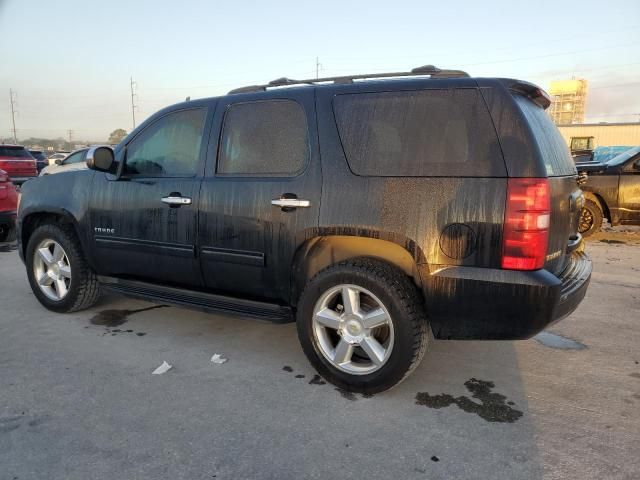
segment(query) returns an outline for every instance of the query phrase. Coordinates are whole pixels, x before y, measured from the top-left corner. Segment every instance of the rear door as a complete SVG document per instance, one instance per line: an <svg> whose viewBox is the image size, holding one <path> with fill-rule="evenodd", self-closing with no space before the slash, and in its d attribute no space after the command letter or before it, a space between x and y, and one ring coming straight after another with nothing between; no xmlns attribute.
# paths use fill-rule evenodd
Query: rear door
<svg viewBox="0 0 640 480"><path fill-rule="evenodd" d="M208 109L206 105L196 105L169 112L149 122L124 148L125 166L120 178L98 173L94 178L90 207L90 215L95 245L96 259L101 273L118 276L127 276L185 286L198 286L202 283L196 253L197 212L198 198L206 148Z"/></svg>
<svg viewBox="0 0 640 480"><path fill-rule="evenodd" d="M289 301L291 269L296 249L317 230L321 188L321 175L315 117L314 88L283 90L259 95L231 95L222 100L216 113L208 158L207 174L203 182L200 201L199 238L202 272L206 286L212 290L261 299Z"/></svg>
<svg viewBox="0 0 640 480"><path fill-rule="evenodd" d="M522 95L514 94L515 99L527 122L532 134L533 147L537 147L536 157L541 158L544 168L540 176L546 175L549 180L551 212L547 257L544 267L553 273L559 274L564 268L573 247L577 247L579 238L578 229L578 222L584 196L577 184L577 171L567 145L560 133L545 110L530 99Z"/></svg>

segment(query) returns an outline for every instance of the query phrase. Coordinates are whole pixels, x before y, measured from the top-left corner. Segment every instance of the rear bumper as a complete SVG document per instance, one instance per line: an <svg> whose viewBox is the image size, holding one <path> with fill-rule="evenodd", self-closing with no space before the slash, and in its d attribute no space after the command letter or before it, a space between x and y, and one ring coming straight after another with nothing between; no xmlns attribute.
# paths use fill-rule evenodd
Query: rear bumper
<svg viewBox="0 0 640 480"><path fill-rule="evenodd" d="M7 230L10 231L15 229L16 221L16 211L0 211L0 238Z"/></svg>
<svg viewBox="0 0 640 480"><path fill-rule="evenodd" d="M431 274L425 285L425 296L432 329L435 337L445 339L465 339L510 340L530 338L550 324L560 320L572 313L584 298L591 277L592 262L585 252L573 252L563 273L557 276L545 270L527 272L467 267L448 267Z"/></svg>

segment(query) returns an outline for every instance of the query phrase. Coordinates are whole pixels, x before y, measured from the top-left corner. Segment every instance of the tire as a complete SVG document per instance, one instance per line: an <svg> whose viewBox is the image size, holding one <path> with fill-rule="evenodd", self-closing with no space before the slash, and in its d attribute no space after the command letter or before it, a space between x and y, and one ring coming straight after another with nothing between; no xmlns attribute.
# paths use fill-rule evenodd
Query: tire
<svg viewBox="0 0 640 480"><path fill-rule="evenodd" d="M587 237L601 230L603 219L603 213L600 205L592 200L587 199L581 213L579 221L579 232L583 237Z"/></svg>
<svg viewBox="0 0 640 480"><path fill-rule="evenodd" d="M0 243L10 243L15 241L16 239L16 230L14 226L6 225L0 232Z"/></svg>
<svg viewBox="0 0 640 480"><path fill-rule="evenodd" d="M60 313L65 313L77 311L89 308L97 302L100 292L97 277L87 264L78 239L71 225L44 224L38 227L31 236L28 242L25 255L28 279L34 295L45 308ZM56 244L62 248L62 255L57 267L49 265L44 261L44 257L35 250L47 248L57 256ZM50 269L55 277L59 271L58 280L46 279L52 284L48 287L39 285L36 274L42 278L49 274ZM60 280L64 281L66 288L66 293L55 298ZM70 278L66 278L61 273L64 267L69 273Z"/></svg>
<svg viewBox="0 0 640 480"><path fill-rule="evenodd" d="M420 362L426 350L429 338L429 330L422 298L412 281L404 273L385 263L374 259L362 258L342 262L328 267L321 271L307 283L298 303L297 320L298 336L304 352L310 362L322 377L342 389L359 393L372 394L387 390L404 380ZM357 298L362 307L357 309L360 316L351 313L344 295L351 296L355 290L359 291ZM371 318L382 318L387 314L387 324L369 329L365 328ZM347 363L337 361L336 357L347 358L349 351L351 360ZM375 339L385 353L372 343L371 338ZM330 322L332 327L325 327L324 322ZM372 360L377 352L377 363ZM340 344L349 345L344 349Z"/></svg>

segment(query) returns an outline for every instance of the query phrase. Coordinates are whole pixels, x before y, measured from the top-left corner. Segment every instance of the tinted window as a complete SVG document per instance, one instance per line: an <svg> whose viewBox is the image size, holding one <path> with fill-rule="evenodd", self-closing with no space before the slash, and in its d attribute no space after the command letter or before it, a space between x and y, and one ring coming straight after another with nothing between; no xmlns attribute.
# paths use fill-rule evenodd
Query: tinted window
<svg viewBox="0 0 640 480"><path fill-rule="evenodd" d="M23 147L8 147L0 145L0 156L18 158L33 159L30 153Z"/></svg>
<svg viewBox="0 0 640 480"><path fill-rule="evenodd" d="M576 168L568 148L567 144L550 117L544 110L544 109L522 95L514 95L517 103L524 115L533 132L534 136L540 150L546 170L548 176L558 176L573 175L577 174Z"/></svg>
<svg viewBox="0 0 640 480"><path fill-rule="evenodd" d="M126 173L136 175L164 176L181 175L195 175L198 165L206 111L202 109L193 109L171 113L158 120L140 134L127 146L126 163Z"/></svg>
<svg viewBox="0 0 640 480"><path fill-rule="evenodd" d="M340 136L350 168L358 175L381 176L501 176L506 174L504 163L490 116L476 88L451 90L432 90L338 95L334 101L335 113Z"/></svg>
<svg viewBox="0 0 640 480"><path fill-rule="evenodd" d="M82 162L84 159L84 155L85 157L86 150L83 150L70 155L62 162L64 165L68 165Z"/></svg>
<svg viewBox="0 0 640 480"><path fill-rule="evenodd" d="M302 171L309 155L309 145L307 124L304 110L298 103L288 100L272 100L231 105L225 115L217 172L222 174L285 175L293 175Z"/></svg>

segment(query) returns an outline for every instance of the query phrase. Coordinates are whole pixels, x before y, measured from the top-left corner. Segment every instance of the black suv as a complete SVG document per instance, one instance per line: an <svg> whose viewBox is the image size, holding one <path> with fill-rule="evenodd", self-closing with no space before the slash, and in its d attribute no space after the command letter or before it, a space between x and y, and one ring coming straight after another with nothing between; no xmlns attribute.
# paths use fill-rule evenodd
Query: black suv
<svg viewBox="0 0 640 480"><path fill-rule="evenodd" d="M404 379L422 358L431 334L438 339L526 339L575 310L585 294L592 268L576 227L583 200L569 150L545 111L550 102L545 92L530 83L507 79L470 78L462 71L447 71L428 66L408 72L296 81L284 78L263 85L241 88L221 97L184 102L167 108L150 117L114 149L96 146L87 153L88 170L41 178L25 184L19 212L19 247L34 294L45 307L62 313L91 307L103 288L143 299L282 322L296 319L302 348L318 372L341 388L370 393L386 390Z"/></svg>

